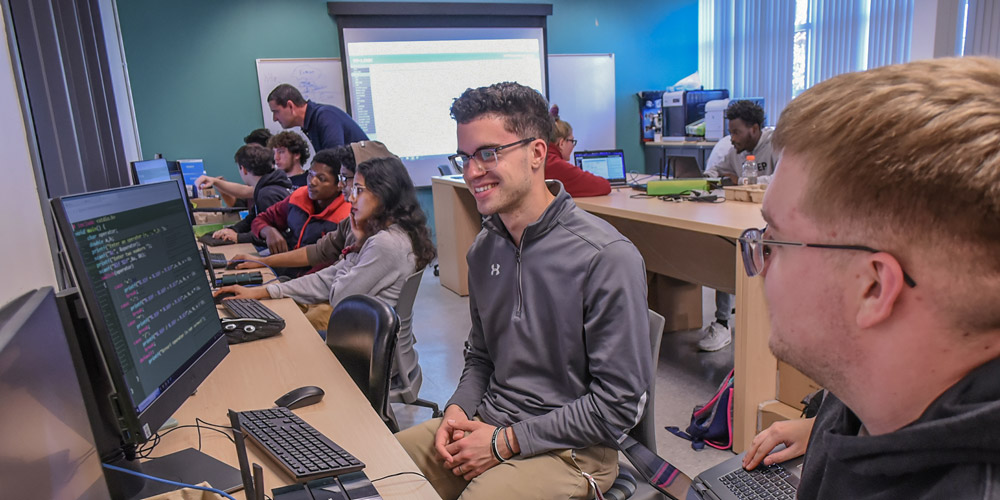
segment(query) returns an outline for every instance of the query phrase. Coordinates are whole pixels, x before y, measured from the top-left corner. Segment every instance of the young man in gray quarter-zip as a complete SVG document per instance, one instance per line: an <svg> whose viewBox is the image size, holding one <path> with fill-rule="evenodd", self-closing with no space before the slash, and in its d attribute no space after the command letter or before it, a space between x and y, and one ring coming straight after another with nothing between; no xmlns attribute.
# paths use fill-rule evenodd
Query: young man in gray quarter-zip
<svg viewBox="0 0 1000 500"><path fill-rule="evenodd" d="M462 171L485 225L467 254L472 328L466 345L464 370L455 393L446 406L444 418L431 420L396 435L442 498L591 498L610 487L617 473L617 451L601 444L603 433L597 414L621 429L633 428L641 418L652 373L644 263L635 246L606 222L578 208L558 181L544 181L544 166L551 123L545 99L533 89L512 82L468 90L455 101L450 112L457 122L458 153L449 159Z"/></svg>

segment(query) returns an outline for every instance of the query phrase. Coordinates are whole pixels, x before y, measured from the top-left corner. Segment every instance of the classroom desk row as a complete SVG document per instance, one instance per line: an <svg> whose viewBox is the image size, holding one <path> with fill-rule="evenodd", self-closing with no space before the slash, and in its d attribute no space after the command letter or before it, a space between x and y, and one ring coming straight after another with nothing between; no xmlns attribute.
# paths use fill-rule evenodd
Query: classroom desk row
<svg viewBox="0 0 1000 500"><path fill-rule="evenodd" d="M319 386L327 393L320 403L294 410L296 414L366 464L364 471L371 480L404 471L420 472L374 411L364 396L291 299L262 301L286 320L286 327L281 335L244 344L231 345L229 354L174 416L181 425L195 424L195 418L222 425L228 425L227 409L239 411L274 407L273 401L290 390L307 385ZM407 474L375 482L375 486L384 499L438 499L436 492L423 478ZM266 455L248 443L247 448L249 460L263 466L267 495L273 488L294 483L293 478L282 470ZM235 448L228 438L218 433L202 430L202 452L238 468ZM155 449L154 457L198 445L197 429L179 429L165 437ZM231 256L238 253L254 253L252 245L215 246L211 251ZM270 273L264 270L265 282Z"/></svg>
<svg viewBox="0 0 1000 500"><path fill-rule="evenodd" d="M615 189L610 195L574 199L578 206L610 222L638 248L651 275L649 286L650 306L668 319L667 331L701 328L701 285L736 294L736 314L733 321L735 357L734 451L744 451L758 430L758 410L760 406L779 399L779 364L768 349L769 322L761 279L746 277L736 240L745 228L764 226L759 204L728 201L723 203L665 202L655 198L636 198L634 189ZM460 295L468 294L466 253L481 227L481 219L472 196L461 177L432 177L432 186L439 258L439 272L442 285ZM785 386L813 387L801 374L781 364L782 380L795 381ZM791 415L802 394L783 394L783 399L778 404L784 414Z"/></svg>

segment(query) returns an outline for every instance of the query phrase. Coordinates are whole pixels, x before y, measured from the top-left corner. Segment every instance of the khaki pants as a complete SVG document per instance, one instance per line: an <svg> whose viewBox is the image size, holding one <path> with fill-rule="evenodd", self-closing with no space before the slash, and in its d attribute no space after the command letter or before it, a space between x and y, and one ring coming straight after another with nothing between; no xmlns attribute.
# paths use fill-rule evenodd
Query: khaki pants
<svg viewBox="0 0 1000 500"><path fill-rule="evenodd" d="M307 304L303 304L295 303L317 331L324 331L328 329L329 320L333 310L329 303Z"/></svg>
<svg viewBox="0 0 1000 500"><path fill-rule="evenodd" d="M602 491L606 491L612 484L617 474L618 455L616 450L599 445L580 450L558 450L527 458L515 457L488 470L470 482L454 475L450 469L445 468L433 445L435 433L442 419L436 418L395 434L398 440L441 497L445 500L460 498L464 500L479 500L505 498L530 499L590 499L596 497L582 471L591 474Z"/></svg>

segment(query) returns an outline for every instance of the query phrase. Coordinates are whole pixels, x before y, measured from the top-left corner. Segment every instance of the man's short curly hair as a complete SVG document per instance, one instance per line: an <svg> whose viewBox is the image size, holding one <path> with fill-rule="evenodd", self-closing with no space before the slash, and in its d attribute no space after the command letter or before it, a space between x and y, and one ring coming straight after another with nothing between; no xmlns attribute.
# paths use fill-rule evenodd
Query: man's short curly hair
<svg viewBox="0 0 1000 500"><path fill-rule="evenodd" d="M460 124L465 124L484 116L497 116L503 120L505 130L523 139L530 137L546 140L551 136L552 121L548 111L548 104L543 96L537 91L529 87L512 82L503 82L484 87L467 90L452 103L451 116Z"/></svg>
<svg viewBox="0 0 1000 500"><path fill-rule="evenodd" d="M755 124L759 126L763 126L765 118L765 113L762 107L752 101L746 100L735 100L730 103L726 111L726 118L730 120L739 119L751 126Z"/></svg>
<svg viewBox="0 0 1000 500"><path fill-rule="evenodd" d="M274 169L274 163L272 150L255 143L241 146L234 155L235 162L252 174L258 176L263 176L270 172Z"/></svg>
<svg viewBox="0 0 1000 500"><path fill-rule="evenodd" d="M308 143L300 135L290 131L283 131L269 138L266 146L272 149L283 147L287 149L289 153L293 155L298 154L300 163L305 164L310 156L309 147Z"/></svg>

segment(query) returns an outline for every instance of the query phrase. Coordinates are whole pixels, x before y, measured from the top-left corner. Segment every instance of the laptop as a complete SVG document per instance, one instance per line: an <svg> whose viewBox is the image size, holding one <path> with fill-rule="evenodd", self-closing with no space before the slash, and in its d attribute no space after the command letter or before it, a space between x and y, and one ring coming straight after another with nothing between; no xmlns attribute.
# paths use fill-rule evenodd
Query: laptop
<svg viewBox="0 0 1000 500"><path fill-rule="evenodd" d="M582 151L574 153L574 163L583 170L608 180L612 186L626 186L626 170L623 150L613 150Z"/></svg>
<svg viewBox="0 0 1000 500"><path fill-rule="evenodd" d="M735 456L700 474L693 480L678 469L658 456L641 443L614 427L598 415L598 419L603 426L607 437L624 455L646 481L654 488L668 497L677 500L741 500L755 498L794 499L800 478L803 457L770 466L760 465L752 471L742 469L742 454Z"/></svg>

